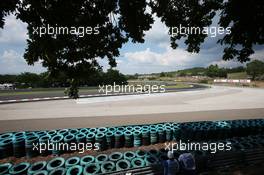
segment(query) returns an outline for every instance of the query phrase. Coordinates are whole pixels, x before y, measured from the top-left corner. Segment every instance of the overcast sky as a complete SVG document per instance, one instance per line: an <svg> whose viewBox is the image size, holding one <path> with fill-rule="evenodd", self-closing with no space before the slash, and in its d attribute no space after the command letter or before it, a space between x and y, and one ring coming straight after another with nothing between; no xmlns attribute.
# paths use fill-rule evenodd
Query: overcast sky
<svg viewBox="0 0 264 175"><path fill-rule="evenodd" d="M223 67L233 67L243 65L235 61L224 61L221 59L223 51L223 47L217 44L216 41L223 36L218 36L214 38L208 37L205 42L201 46L201 51L197 54L192 54L185 51L186 47L182 41L176 51L170 48L169 34L166 34L167 28L157 17L150 31L146 32L145 40L145 44L136 44L128 43L120 50L121 56L116 58L118 64L117 69L126 74L159 72L166 71L172 71L199 66L200 67L205 67L211 64L217 64ZM4 29L0 29L0 74L15 74L23 72L32 72L39 73L47 70L41 66L41 63L38 63L33 66L28 66L23 57L23 54L26 47L27 31L27 25L18 20L13 15L6 17L6 22ZM261 46L256 49L258 49L253 56L255 59L262 59L264 54L264 47ZM104 69L108 69L107 62L103 60L99 62L104 66Z"/></svg>

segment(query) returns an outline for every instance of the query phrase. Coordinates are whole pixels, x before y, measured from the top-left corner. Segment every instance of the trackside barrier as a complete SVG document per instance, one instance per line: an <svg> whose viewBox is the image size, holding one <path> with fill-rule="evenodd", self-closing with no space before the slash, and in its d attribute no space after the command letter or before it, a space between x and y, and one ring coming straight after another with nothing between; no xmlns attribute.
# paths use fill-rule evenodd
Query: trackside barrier
<svg viewBox="0 0 264 175"><path fill-rule="evenodd" d="M169 141L175 141L179 140L186 141L211 141L235 137L243 137L245 136L264 133L264 119L251 119L249 120L212 121L177 123L163 123L147 125L137 125L114 127L87 128L73 129L65 129L45 131L25 132L4 133L0 134L0 158L6 158L11 156L20 157L26 156L30 158L37 156L40 154L37 150L33 150L34 144L43 143L48 143L48 142L56 144L63 143L92 143L90 144L98 143L99 147L99 151L105 150L111 148L134 147L146 146L151 144L162 143ZM41 153L42 156L46 156L50 154L60 155L67 151L55 149L51 151L45 150Z"/></svg>
<svg viewBox="0 0 264 175"><path fill-rule="evenodd" d="M139 174L144 174L141 172L160 171L162 161L167 159L167 150L163 149L157 150L153 149L148 151L140 149L136 151L118 152L114 152L108 155L106 154L100 154L95 157L90 155L87 155L83 157L71 157L66 160L60 156L52 159L48 162L42 161L31 164L24 162L15 165L9 164L11 163L0 164L0 174L22 175L25 174L31 175L32 174L41 174L55 175L59 174L66 175L79 175L83 174L87 175L94 174L114 174L118 172L136 172ZM207 151L196 151L192 152L195 158L196 165L198 172L205 172L209 170L221 170L221 166L225 168L238 165L262 163L264 162L264 134L260 135L254 135L243 137L235 137L230 139L220 140L218 141L223 143L231 140L236 146L230 151L212 154ZM177 151L179 152L174 152L175 158L187 151Z"/></svg>

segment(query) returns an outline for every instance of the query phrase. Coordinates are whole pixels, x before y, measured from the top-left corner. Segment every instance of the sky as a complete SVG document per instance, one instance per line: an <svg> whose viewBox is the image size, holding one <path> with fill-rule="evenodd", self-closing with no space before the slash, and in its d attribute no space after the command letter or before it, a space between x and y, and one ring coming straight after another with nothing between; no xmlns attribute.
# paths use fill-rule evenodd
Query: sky
<svg viewBox="0 0 264 175"><path fill-rule="evenodd" d="M199 53L190 53L186 51L186 46L181 40L179 43L179 47L173 50L170 46L170 41L166 26L161 22L159 18L154 17L155 21L150 30L145 33L145 42L142 44L136 44L129 42L122 47L120 51L120 56L116 58L117 62L117 69L124 74L146 73L163 72L172 71L195 67L206 67L212 64L217 64L221 67L228 67L226 68L241 66L245 65L234 60L230 61L223 61L222 56L224 47L216 43L218 39L222 37L222 34L215 37L208 37L205 42L201 45L201 49ZM34 66L28 66L23 56L26 47L27 31L27 25L16 19L15 16L11 15L6 17L4 29L0 29L0 74L18 74L22 72L29 72L40 73L45 71L46 69L42 67L40 62L34 64ZM259 46L252 57L255 59L263 59L264 51L264 46ZM106 71L109 67L106 59L100 59L100 63ZM212 26L217 26L217 15L213 21Z"/></svg>

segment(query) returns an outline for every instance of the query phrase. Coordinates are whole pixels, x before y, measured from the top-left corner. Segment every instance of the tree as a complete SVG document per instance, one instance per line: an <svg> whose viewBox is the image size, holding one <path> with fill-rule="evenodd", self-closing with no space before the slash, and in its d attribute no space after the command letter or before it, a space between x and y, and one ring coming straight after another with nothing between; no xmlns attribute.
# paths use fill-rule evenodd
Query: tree
<svg viewBox="0 0 264 175"><path fill-rule="evenodd" d="M134 0L128 3L126 0L76 0L56 0L58 1L50 0L43 1L33 0L24 0L19 4L17 17L28 24L28 30L29 38L24 56L28 64L32 65L41 59L43 66L47 68L51 76L56 76L61 71L65 72L71 86L69 92L70 96L74 98L78 98L77 88L82 75L94 73L102 67L98 63L97 58L108 58L110 67L116 67L115 57L119 56L119 48L130 39L134 42L143 42L144 31L150 30L153 20L150 14L146 12L146 2L141 0ZM73 27L77 28L89 26L93 29L97 28L99 32L95 32L91 34L80 37L78 33L66 35L50 34L52 35L45 34L41 36L33 30L39 27L44 27L49 25L69 28Z"/></svg>
<svg viewBox="0 0 264 175"><path fill-rule="evenodd" d="M4 24L4 17L15 11L16 8L19 1L20 0L5 0L7 1L1 0L0 3L0 28L3 28Z"/></svg>
<svg viewBox="0 0 264 175"><path fill-rule="evenodd" d="M254 81L258 76L260 76L264 74L264 62L263 62L259 60L255 60L247 64L247 69L246 67L247 74L251 76Z"/></svg>
<svg viewBox="0 0 264 175"><path fill-rule="evenodd" d="M225 69L223 68L219 68L217 64L215 65L211 65L207 68L206 73L207 76L212 77L226 77L227 75L227 73Z"/></svg>
<svg viewBox="0 0 264 175"><path fill-rule="evenodd" d="M149 0L135 0L131 1L123 0L33 0L2 0L0 3L0 27L3 27L3 17L16 9L16 14L17 18L28 24L28 30L29 38L27 42L27 47L24 56L28 64L31 65L38 61L42 61L43 66L47 68L51 76L54 77L63 71L72 87L73 92L68 94L75 94L82 75L88 74L95 74L101 67L98 63L98 58L107 58L111 67L116 67L115 57L119 56L119 49L128 41L144 43L144 33L150 29L153 22L153 14L156 14L168 28L184 26L201 29L211 25L216 12L220 12L220 19L219 24L224 27L231 27L231 34L225 36L219 40L219 43L227 46L224 51L223 60L236 59L241 62L248 61L253 53L254 45L260 45L264 43L264 23L262 22L264 13L264 1L260 0L255 1L251 0L247 1L233 0L226 1L222 0ZM36 28L48 26L46 25L66 27L76 27L76 28L89 26L93 29L98 28L99 34L94 33L80 37L78 32L70 35L45 34L41 37L34 32ZM201 33L185 35L178 33L171 37L171 48L176 49L178 45L176 41L183 39L187 47L187 51L192 52L199 52L201 43L203 43L208 34ZM146 10L148 5L151 9L151 13ZM78 93L72 97L78 97Z"/></svg>
<svg viewBox="0 0 264 175"><path fill-rule="evenodd" d="M236 58L241 62L245 62L250 60L250 56L254 53L253 47L256 45L260 45L264 44L264 31L263 33L264 27L263 19L264 13L264 1L260 0L250 0L246 1L236 0L229 0L222 4L221 10L221 14L219 24L224 27L231 26L231 35L225 35L219 42L223 45L227 46L224 51L223 60L230 60Z"/></svg>

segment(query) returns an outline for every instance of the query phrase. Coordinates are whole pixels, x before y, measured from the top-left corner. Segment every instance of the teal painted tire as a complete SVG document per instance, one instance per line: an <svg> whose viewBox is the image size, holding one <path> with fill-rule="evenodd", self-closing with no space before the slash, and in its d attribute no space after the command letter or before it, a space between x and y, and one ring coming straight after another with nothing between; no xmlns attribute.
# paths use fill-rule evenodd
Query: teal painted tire
<svg viewBox="0 0 264 175"><path fill-rule="evenodd" d="M0 141L0 150L1 148L0 152L1 156L0 154L0 158L6 158L12 156L13 156L13 139L9 138L5 139Z"/></svg>
<svg viewBox="0 0 264 175"><path fill-rule="evenodd" d="M95 142L95 133L91 132L89 132L86 136L86 143L89 143L94 144Z"/></svg>
<svg viewBox="0 0 264 175"><path fill-rule="evenodd" d="M145 161L141 158L134 158L133 160L132 158L131 164L132 168L137 168L146 166L145 165Z"/></svg>
<svg viewBox="0 0 264 175"><path fill-rule="evenodd" d="M109 159L110 161L114 161L114 162L118 161L123 158L123 154L120 152L114 152L109 155Z"/></svg>
<svg viewBox="0 0 264 175"><path fill-rule="evenodd" d="M62 129L58 131L57 134L58 135L63 135L64 136L68 134L69 130L67 129Z"/></svg>
<svg viewBox="0 0 264 175"><path fill-rule="evenodd" d="M5 164L0 164L0 175L3 175L8 173L10 168L12 167L12 164L10 163L3 163Z"/></svg>
<svg viewBox="0 0 264 175"><path fill-rule="evenodd" d="M99 164L91 163L93 164L88 164L84 167L83 174L84 175L95 175L100 173L100 165Z"/></svg>
<svg viewBox="0 0 264 175"><path fill-rule="evenodd" d="M83 167L79 165L76 165L71 167L67 170L66 175L82 175L83 171Z"/></svg>
<svg viewBox="0 0 264 175"><path fill-rule="evenodd" d="M23 163L18 163L20 164L15 165L9 169L9 174L14 175L27 175L28 168L30 167L30 164L26 162L21 162Z"/></svg>
<svg viewBox="0 0 264 175"><path fill-rule="evenodd" d="M50 171L54 169L61 168L59 167L64 167L65 161L65 159L61 157L57 157L53 159L48 162L47 166L47 170Z"/></svg>
<svg viewBox="0 0 264 175"><path fill-rule="evenodd" d="M28 175L31 175L39 171L47 169L46 168L47 162L45 161L38 161L40 162L36 162L32 164L31 165L28 170Z"/></svg>
<svg viewBox="0 0 264 175"><path fill-rule="evenodd" d="M128 151L123 154L124 155L124 159L128 160L129 161L130 161L135 158L136 158L136 154L135 153L131 151Z"/></svg>
<svg viewBox="0 0 264 175"><path fill-rule="evenodd" d="M115 171L115 163L111 161L105 161L107 162L103 162L101 166L101 169L102 173L109 173Z"/></svg>
<svg viewBox="0 0 264 175"><path fill-rule="evenodd" d="M51 170L53 171L50 171L48 175L65 175L66 173L66 169L61 167L62 168L58 168Z"/></svg>
<svg viewBox="0 0 264 175"><path fill-rule="evenodd" d="M99 127L101 128L97 128L97 133L105 133L109 130L105 127Z"/></svg>
<svg viewBox="0 0 264 175"><path fill-rule="evenodd" d="M141 158L143 158L147 156L147 152L143 150L138 150L135 152L136 156L136 157Z"/></svg>
<svg viewBox="0 0 264 175"><path fill-rule="evenodd" d="M95 160L94 156L87 155L87 156L82 157L80 160L80 165L85 166L87 164L91 164L95 162Z"/></svg>
<svg viewBox="0 0 264 175"><path fill-rule="evenodd" d="M71 167L77 165L81 164L80 163L80 158L78 157L72 157L68 158L65 162L65 166L66 168Z"/></svg>
<svg viewBox="0 0 264 175"><path fill-rule="evenodd" d="M64 136L60 134L56 135L51 138L51 143L55 145L60 145L58 144L63 143L64 140ZM53 149L52 152L52 154L57 155L59 155L64 151L59 149ZM56 148L56 146L54 147Z"/></svg>
<svg viewBox="0 0 264 175"><path fill-rule="evenodd" d="M116 169L117 171L126 170L132 167L131 166L131 165L129 161L127 160L122 160L124 159L120 160L116 163Z"/></svg>
<svg viewBox="0 0 264 175"><path fill-rule="evenodd" d="M42 171L38 171L31 175L48 175L48 171L44 170L40 170Z"/></svg>
<svg viewBox="0 0 264 175"><path fill-rule="evenodd" d="M154 165L158 163L159 161L157 157L153 156L146 156L144 159L145 165L148 166Z"/></svg>
<svg viewBox="0 0 264 175"><path fill-rule="evenodd" d="M95 157L95 162L100 164L108 160L108 155L106 154L99 154L99 155Z"/></svg>

